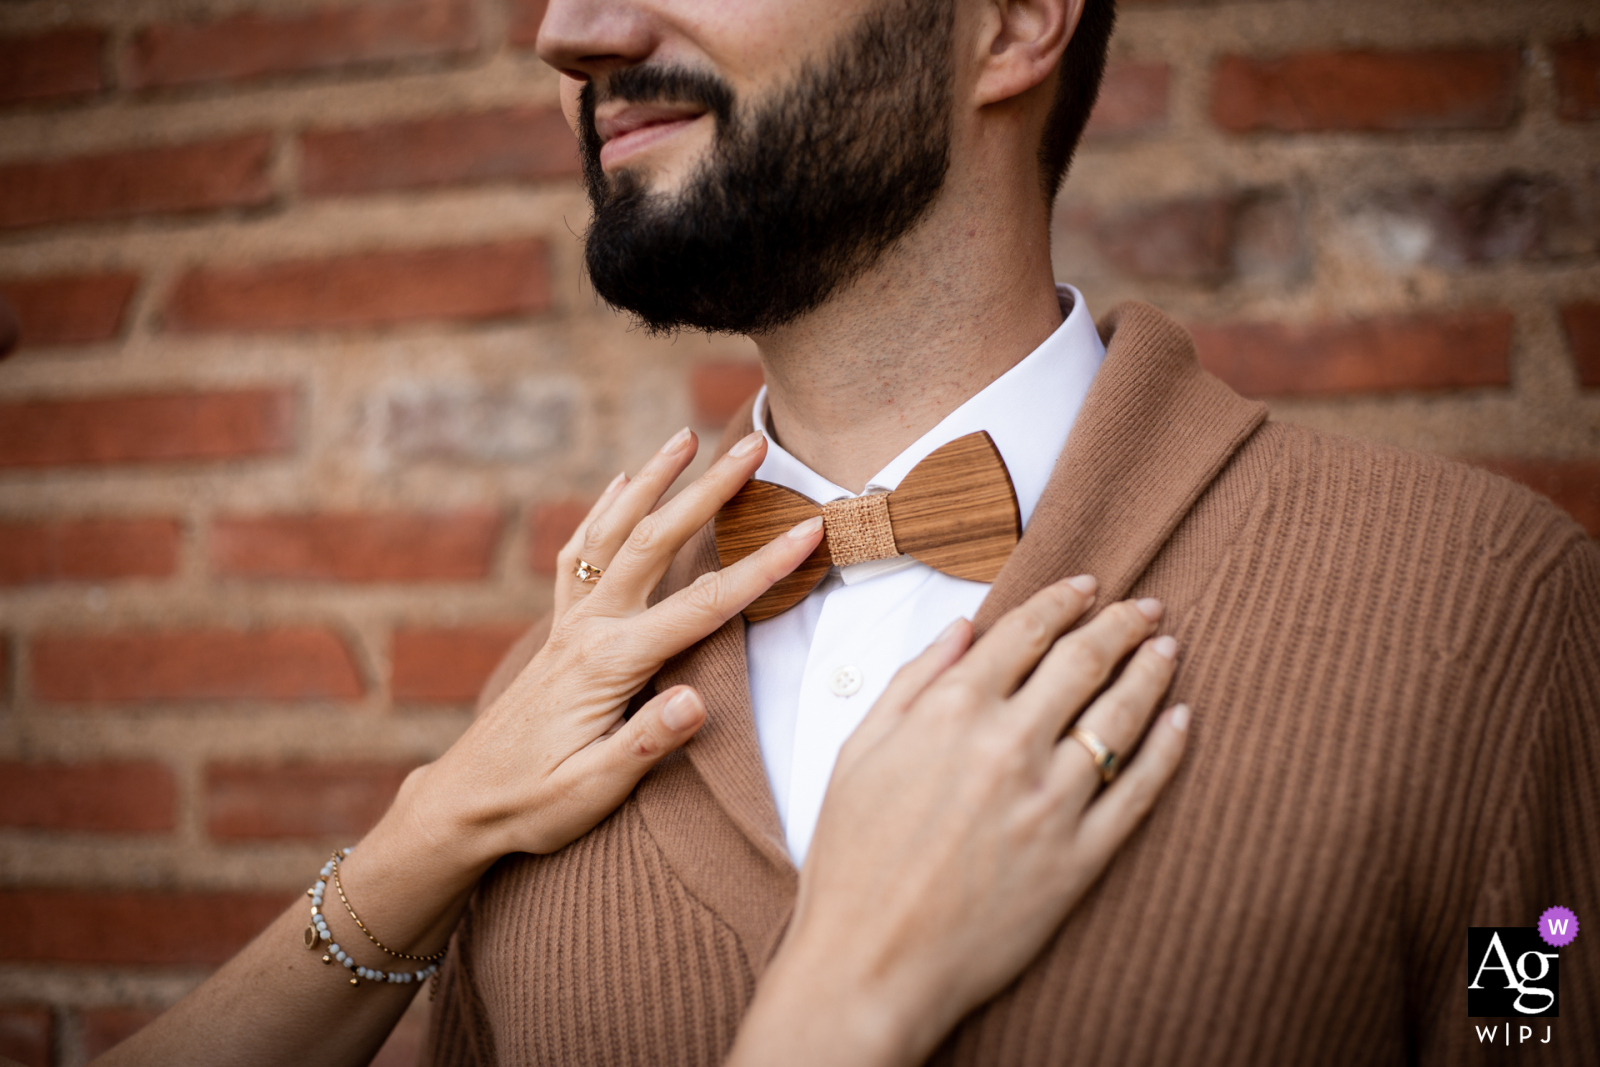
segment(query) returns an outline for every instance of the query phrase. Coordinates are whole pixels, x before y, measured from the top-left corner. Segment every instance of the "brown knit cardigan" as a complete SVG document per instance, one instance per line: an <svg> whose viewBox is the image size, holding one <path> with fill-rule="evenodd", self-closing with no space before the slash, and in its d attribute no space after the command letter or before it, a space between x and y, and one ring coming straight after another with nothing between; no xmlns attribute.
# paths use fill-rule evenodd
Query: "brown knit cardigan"
<svg viewBox="0 0 1600 1067"><path fill-rule="evenodd" d="M1147 305L1123 304L1103 324L1109 351L1036 512L976 618L981 628L1049 581L1087 570L1100 578L1103 604L1132 594L1161 597L1182 653L1171 696L1194 707L1190 751L1156 810L1019 980L964 1020L933 1060L962 1065L1454 1064L1512 1057L1543 1065L1600 1061L1600 550L1554 506L1500 478L1451 462L1277 423L1199 368L1187 334ZM708 722L686 750L662 763L611 818L554 856L506 856L484 879L446 967L423 1059L433 1065L712 1065L723 1057L791 908L796 882L759 756L747 685L742 621L736 619L667 666L657 684L694 683L709 703ZM1526 1047L1480 1047L1466 1007L1468 926L1530 926L1553 903L1571 907L1589 927L1560 955L1560 1018L1539 1021ZM709 536L687 546L666 583L675 588L716 563ZM729 438L749 430L748 408Z"/></svg>

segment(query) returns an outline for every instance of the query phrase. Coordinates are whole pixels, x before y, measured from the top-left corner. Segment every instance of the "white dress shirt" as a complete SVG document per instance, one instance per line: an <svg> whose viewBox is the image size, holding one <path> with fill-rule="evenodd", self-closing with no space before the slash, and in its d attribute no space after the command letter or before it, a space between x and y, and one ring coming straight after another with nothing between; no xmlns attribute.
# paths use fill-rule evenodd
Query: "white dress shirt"
<svg viewBox="0 0 1600 1067"><path fill-rule="evenodd" d="M804 600L781 615L747 626L747 654L754 719L765 768L794 863L803 864L838 752L897 671L959 617L973 617L990 584L954 578L904 555L834 569ZM925 456L952 440L980 430L988 432L1008 468L1025 530L1105 352L1080 292L1067 285L1056 286L1065 320L1038 348L959 407L870 478L865 493L892 491ZM780 446L767 428L765 387L754 400L753 421L769 437L766 458L753 477L790 488L821 504L855 495L811 470Z"/></svg>

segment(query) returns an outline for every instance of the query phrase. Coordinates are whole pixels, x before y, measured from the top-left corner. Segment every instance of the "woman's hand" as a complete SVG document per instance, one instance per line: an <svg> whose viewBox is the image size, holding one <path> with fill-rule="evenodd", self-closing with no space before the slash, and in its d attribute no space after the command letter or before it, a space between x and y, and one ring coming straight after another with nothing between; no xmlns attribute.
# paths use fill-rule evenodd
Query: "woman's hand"
<svg viewBox="0 0 1600 1067"><path fill-rule="evenodd" d="M620 478L606 492L560 557L555 620L547 644L444 756L410 774L386 815L340 866L343 888L365 923L389 947L418 957L443 948L481 874L504 853L553 851L587 831L617 807L651 766L694 734L706 714L697 694L682 686L658 695L624 724L625 705L665 660L718 628L809 555L822 536L820 519L797 527L733 566L708 576L650 608L646 600L677 552L755 472L766 450L761 434L747 436L671 502L658 507L661 497L694 457L696 440L686 429L651 459L631 484ZM205 1063L339 1065L369 1062L417 990L416 984L368 982L358 997L349 995L345 968L320 963L324 951L307 952L302 936L309 909L303 898L189 996L103 1058L106 1064ZM367 967L393 969L397 961L370 943L332 898L323 914L342 950ZM579 556L606 571L597 583L581 585L573 575Z"/></svg>
<svg viewBox="0 0 1600 1067"><path fill-rule="evenodd" d="M544 647L444 756L418 772L406 785L418 810L465 835L481 866L512 852L549 853L584 834L619 805L653 764L688 740L704 720L705 706L693 689L682 685L660 693L624 722L626 703L668 659L713 632L806 558L821 540L821 520L809 520L732 566L706 575L652 607L646 602L680 549L754 473L766 451L760 432L745 437L670 502L660 506L662 496L695 455L695 437L685 429L652 458L631 482L618 476L558 556L554 622ZM573 576L580 559L604 570L603 578L586 584Z"/></svg>
<svg viewBox="0 0 1600 1067"><path fill-rule="evenodd" d="M805 866L792 926L761 983L730 1064L883 1064L921 1062L962 1015L1001 989L1032 959L1132 832L1175 770L1182 750L1188 711L1180 706L1162 718L1124 772L1107 788L1086 746L1062 733L1075 721L1124 757L1135 748L1174 670L1175 645L1169 636L1148 640L1161 614L1157 601L1120 602L1065 638L1060 635L1093 603L1094 579L1082 576L1049 587L1003 618L970 649L972 628L962 619L899 673L840 754ZM1118 662L1142 643L1116 682L1091 702Z"/></svg>

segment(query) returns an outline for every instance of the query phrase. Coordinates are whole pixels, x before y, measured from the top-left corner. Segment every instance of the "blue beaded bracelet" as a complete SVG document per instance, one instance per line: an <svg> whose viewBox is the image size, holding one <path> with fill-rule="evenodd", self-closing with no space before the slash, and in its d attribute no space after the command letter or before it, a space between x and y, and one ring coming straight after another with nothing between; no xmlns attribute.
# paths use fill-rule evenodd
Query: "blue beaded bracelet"
<svg viewBox="0 0 1600 1067"><path fill-rule="evenodd" d="M320 870L318 880L306 891L312 902L310 912L311 920L303 935L306 947L313 952L326 941L328 947L321 960L325 965L340 964L353 973L348 984L358 987L361 979L402 984L425 981L436 974L447 949L430 956L414 956L389 949L376 939L357 916L342 890L338 869L340 860L349 855L352 849L346 848L335 852ZM426 962L427 966L417 971L385 971L360 965L334 941L322 911L323 899L331 875L341 900L357 925L378 948L396 957Z"/></svg>

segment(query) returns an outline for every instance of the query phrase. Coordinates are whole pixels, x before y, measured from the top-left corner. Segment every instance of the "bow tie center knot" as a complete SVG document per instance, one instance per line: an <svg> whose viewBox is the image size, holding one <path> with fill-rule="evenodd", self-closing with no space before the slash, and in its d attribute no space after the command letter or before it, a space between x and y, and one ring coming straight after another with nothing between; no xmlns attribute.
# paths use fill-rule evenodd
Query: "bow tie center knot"
<svg viewBox="0 0 1600 1067"><path fill-rule="evenodd" d="M902 554L896 544L889 514L888 493L876 493L828 502L822 508L829 552L835 566L844 567L860 562L893 558Z"/></svg>

